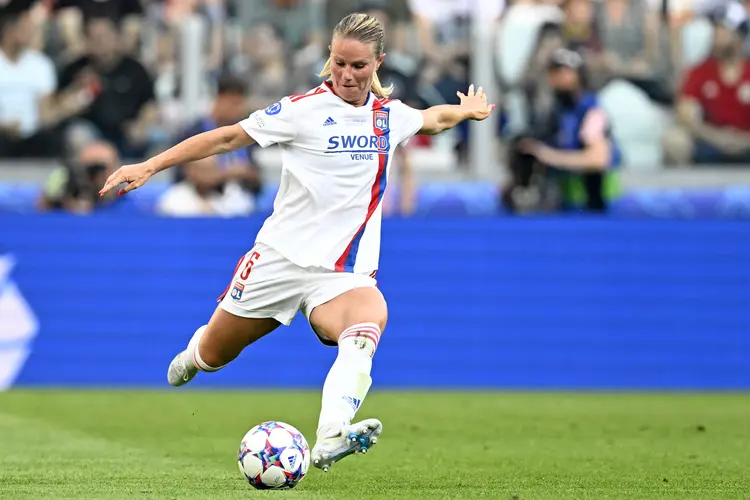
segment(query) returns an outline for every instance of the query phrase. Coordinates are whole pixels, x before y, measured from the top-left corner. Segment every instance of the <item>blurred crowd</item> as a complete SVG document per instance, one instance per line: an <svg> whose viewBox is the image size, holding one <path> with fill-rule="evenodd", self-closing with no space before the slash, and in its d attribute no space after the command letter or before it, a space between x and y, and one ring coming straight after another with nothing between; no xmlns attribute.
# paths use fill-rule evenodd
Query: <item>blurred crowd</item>
<svg viewBox="0 0 750 500"><path fill-rule="evenodd" d="M495 72L502 97L495 129L511 174L502 188L502 203L512 211L555 211L577 202L589 210L602 211L616 191L616 171L631 154L625 125L618 126L618 107L628 109L631 98L670 118L666 127L653 134L647 120L629 126L658 144L660 162L673 166L750 163L750 42L748 35L748 2L713 0L0 0L0 158L61 158L65 165L50 175L38 208L86 212L112 200L97 199L94 187L125 159L138 159L159 152L187 136L234 122L288 94L304 93L319 84L332 28L348 12L365 11L379 18L387 30L387 56L379 78L395 85L395 97L417 108L456 102L456 91L465 90L470 80L474 23L482 1L482 16L493 17ZM177 216L214 215L232 216L252 213L264 183L253 148L175 168L172 185L157 203L158 213ZM204 29L198 87L201 98L196 117L184 114L182 45L186 43L185 24L199 18ZM417 136L396 159L399 199L386 198L386 213L411 214L416 201L410 149L431 146L430 138ZM464 123L450 138L459 165L466 160L469 127Z"/></svg>

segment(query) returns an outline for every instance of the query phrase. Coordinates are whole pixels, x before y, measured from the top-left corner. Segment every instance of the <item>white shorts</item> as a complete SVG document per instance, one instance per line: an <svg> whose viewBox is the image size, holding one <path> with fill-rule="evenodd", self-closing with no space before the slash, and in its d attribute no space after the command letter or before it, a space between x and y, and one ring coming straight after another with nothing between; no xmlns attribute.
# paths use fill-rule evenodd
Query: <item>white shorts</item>
<svg viewBox="0 0 750 500"><path fill-rule="evenodd" d="M309 319L314 308L354 288L378 286L373 273L364 274L337 272L323 268L313 267L303 268L291 262L274 249L261 243L257 243L254 248L243 257L238 264L232 280L224 294L219 298L222 309L237 316L249 318L273 318L288 327L299 310Z"/></svg>

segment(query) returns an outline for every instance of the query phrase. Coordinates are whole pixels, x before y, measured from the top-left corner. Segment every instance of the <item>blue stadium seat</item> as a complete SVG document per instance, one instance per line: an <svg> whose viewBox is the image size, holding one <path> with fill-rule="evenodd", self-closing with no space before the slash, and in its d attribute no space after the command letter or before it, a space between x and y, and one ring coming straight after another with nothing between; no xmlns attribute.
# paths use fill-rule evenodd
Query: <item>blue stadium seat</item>
<svg viewBox="0 0 750 500"><path fill-rule="evenodd" d="M0 183L0 212L30 212L35 210L36 205L36 201L39 195L40 190L39 186L26 184Z"/></svg>
<svg viewBox="0 0 750 500"><path fill-rule="evenodd" d="M628 217L685 218L719 218L750 219L750 187L733 187L731 188L639 190L627 193L613 204L611 212L613 216ZM418 191L416 217L469 217L502 215L504 211L499 205L497 187L494 183L480 182L423 184ZM40 188L36 185L0 183L0 213L31 213L35 211ZM153 214L158 199L168 185L160 183L145 186L102 210L116 213ZM258 205L258 215L266 215L272 212L276 186L271 186L260 195Z"/></svg>

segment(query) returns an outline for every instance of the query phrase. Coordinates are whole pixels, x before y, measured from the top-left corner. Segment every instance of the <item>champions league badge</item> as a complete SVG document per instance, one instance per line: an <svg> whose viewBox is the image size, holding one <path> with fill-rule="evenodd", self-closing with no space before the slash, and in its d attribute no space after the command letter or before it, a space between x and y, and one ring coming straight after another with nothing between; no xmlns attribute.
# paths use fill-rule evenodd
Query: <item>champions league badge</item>
<svg viewBox="0 0 750 500"><path fill-rule="evenodd" d="M276 102L265 109L265 113L270 116L278 114L281 110L282 106L281 102Z"/></svg>

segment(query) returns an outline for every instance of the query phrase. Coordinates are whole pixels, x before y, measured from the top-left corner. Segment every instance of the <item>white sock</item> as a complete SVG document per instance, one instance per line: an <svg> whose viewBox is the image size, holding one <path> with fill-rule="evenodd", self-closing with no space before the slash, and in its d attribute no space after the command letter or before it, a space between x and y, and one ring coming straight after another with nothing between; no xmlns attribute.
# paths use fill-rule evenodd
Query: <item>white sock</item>
<svg viewBox="0 0 750 500"><path fill-rule="evenodd" d="M220 370L224 366L216 367L212 367L206 364L200 356L199 347L200 340L208 325L204 325L195 332L188 345L187 350L189 359L197 369L206 372L214 372Z"/></svg>
<svg viewBox="0 0 750 500"><path fill-rule="evenodd" d="M372 383L370 375L372 364L372 358L377 347L381 333L378 325L373 323L361 323L347 328L341 335L338 342L338 355L326 378L323 389L321 409L318 428L318 436L335 434L345 425L349 425L360 407Z"/></svg>

